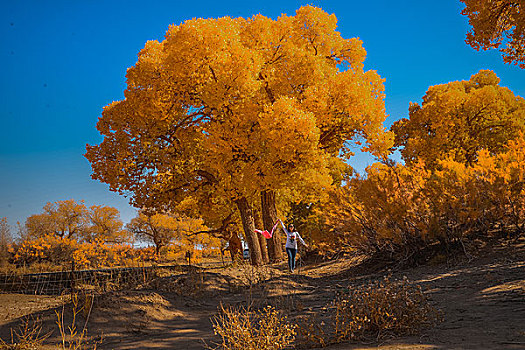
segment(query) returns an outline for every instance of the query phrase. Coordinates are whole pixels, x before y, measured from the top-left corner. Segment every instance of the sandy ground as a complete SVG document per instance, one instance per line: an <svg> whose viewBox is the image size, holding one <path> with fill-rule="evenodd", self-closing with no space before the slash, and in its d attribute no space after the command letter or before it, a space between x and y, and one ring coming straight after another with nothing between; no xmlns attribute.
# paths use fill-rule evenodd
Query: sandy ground
<svg viewBox="0 0 525 350"><path fill-rule="evenodd" d="M453 263L447 262L407 269L395 269L389 270L365 267L355 259L341 259L324 263L303 265L296 274L287 274L284 264L255 270L249 266L211 270L179 276L166 276L136 290L113 292L95 296L92 303L90 298L78 300L79 307L85 306L87 311L81 311L77 317L77 328L82 329L88 317L87 329L93 340L99 341L97 349L202 349L217 343L210 318L216 314L220 304L259 307L270 304L285 311L291 319L326 307L339 292L388 274L398 279L405 276L422 287L431 304L443 312L444 321L435 327L424 331L417 337L383 339L380 343L347 343L328 346L327 349L525 349L525 244L523 240L511 246L503 245L475 252L476 256L458 259ZM10 329L15 329L23 317L40 318L43 332L54 332L46 341L49 349L61 339L56 326L57 317L55 311L64 312L66 327L71 321L71 305L61 306L69 297L0 294L0 338L10 340Z"/></svg>

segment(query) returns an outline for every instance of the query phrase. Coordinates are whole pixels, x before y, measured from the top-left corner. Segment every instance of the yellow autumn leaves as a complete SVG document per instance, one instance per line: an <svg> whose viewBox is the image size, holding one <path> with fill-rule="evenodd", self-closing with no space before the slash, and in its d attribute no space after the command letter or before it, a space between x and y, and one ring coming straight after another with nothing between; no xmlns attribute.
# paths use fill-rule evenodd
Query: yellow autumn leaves
<svg viewBox="0 0 525 350"><path fill-rule="evenodd" d="M324 209L328 226L333 234L322 238L371 252L388 252L394 257L406 260L424 259L423 250L438 242L447 251L473 237L485 238L492 234L503 234L513 238L523 234L525 227L525 136L525 100L504 87L499 86L499 78L491 71L484 70L472 76L469 81L461 81L430 87L421 106L415 104L411 106L408 119L398 120L392 127L405 164L394 164L392 160L367 167L365 176L355 176L341 188L334 191Z"/></svg>
<svg viewBox="0 0 525 350"><path fill-rule="evenodd" d="M523 1L519 0L503 0L499 1L485 0L461 0L466 6L461 13L469 18L469 23L472 27L467 35L466 42L471 46L477 50L481 49L486 50L494 48L502 52L505 63L513 63L520 66L521 68L525 68L525 14Z"/></svg>
<svg viewBox="0 0 525 350"><path fill-rule="evenodd" d="M480 150L485 149L492 153L498 153L504 150L505 145L508 140L516 138L519 132L524 130L525 124L525 100L521 97L515 95L507 88L499 85L500 80L493 71L483 70L472 76L469 81L459 81L430 87L423 99L422 105L412 104L409 111L409 119L402 119L394 123L392 130L396 136L395 146L401 147L402 157L409 165L422 159L428 167L434 167L439 159L451 158L462 163L473 164L477 159L477 155Z"/></svg>

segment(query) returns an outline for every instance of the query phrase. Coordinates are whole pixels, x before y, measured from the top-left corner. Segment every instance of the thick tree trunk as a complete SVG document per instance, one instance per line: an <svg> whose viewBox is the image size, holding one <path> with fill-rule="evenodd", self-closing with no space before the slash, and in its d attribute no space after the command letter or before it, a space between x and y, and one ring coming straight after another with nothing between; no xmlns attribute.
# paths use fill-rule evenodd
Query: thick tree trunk
<svg viewBox="0 0 525 350"><path fill-rule="evenodd" d="M257 234L261 250L262 257L263 261L265 264L269 263L269 258L267 246L267 239L261 234ZM259 228L263 228L263 224L259 210L254 210L255 227Z"/></svg>
<svg viewBox="0 0 525 350"><path fill-rule="evenodd" d="M271 190L261 191L261 200L262 216L264 228L270 232L274 225L277 220L277 211L275 201L275 192ZM280 229L277 229L272 238L268 240L268 252L269 258L271 262L280 262L283 258L281 234Z"/></svg>
<svg viewBox="0 0 525 350"><path fill-rule="evenodd" d="M246 240L250 251L250 256L252 265L263 265L262 256L259 242L256 235L254 231L255 228L252 208L248 201L244 196L236 201L237 206L240 212L242 222Z"/></svg>

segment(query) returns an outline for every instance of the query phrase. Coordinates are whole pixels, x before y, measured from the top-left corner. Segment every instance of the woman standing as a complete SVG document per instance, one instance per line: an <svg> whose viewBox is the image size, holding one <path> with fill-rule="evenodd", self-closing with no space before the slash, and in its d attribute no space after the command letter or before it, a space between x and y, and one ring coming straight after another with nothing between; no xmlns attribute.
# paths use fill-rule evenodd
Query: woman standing
<svg viewBox="0 0 525 350"><path fill-rule="evenodd" d="M308 247L299 234L295 229L294 224L289 224L287 229L281 219L279 219L284 232L286 233L287 237L286 245L285 246L288 257L288 263L290 271L293 273L295 268L295 259L297 251L297 239L306 247Z"/></svg>

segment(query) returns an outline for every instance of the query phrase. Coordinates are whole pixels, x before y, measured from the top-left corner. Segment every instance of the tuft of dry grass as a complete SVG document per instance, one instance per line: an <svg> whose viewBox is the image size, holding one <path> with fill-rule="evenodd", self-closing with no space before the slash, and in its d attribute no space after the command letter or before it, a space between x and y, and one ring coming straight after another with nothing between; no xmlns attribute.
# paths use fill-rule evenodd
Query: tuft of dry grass
<svg viewBox="0 0 525 350"><path fill-rule="evenodd" d="M31 318L27 317L23 319L18 331L11 329L11 339L9 343L1 339L0 340L0 350L36 350L41 348L42 344L50 335L50 333L42 334L42 329L41 320L39 319L32 320Z"/></svg>
<svg viewBox="0 0 525 350"><path fill-rule="evenodd" d="M287 318L274 308L269 306L257 311L253 311L245 308L223 307L222 304L219 314L212 319L215 334L220 336L222 340L218 347L209 349L236 350L271 350L284 349L294 341L295 337L295 325L287 322Z"/></svg>

